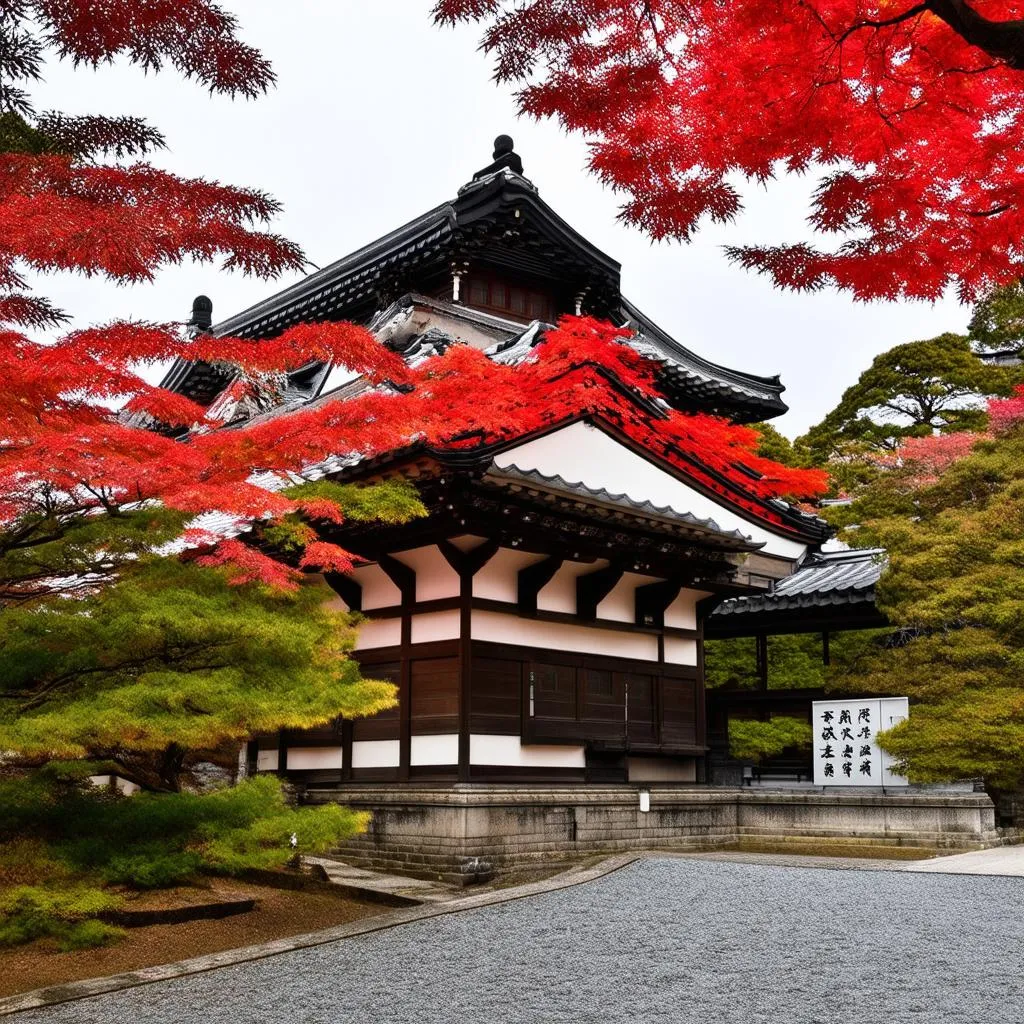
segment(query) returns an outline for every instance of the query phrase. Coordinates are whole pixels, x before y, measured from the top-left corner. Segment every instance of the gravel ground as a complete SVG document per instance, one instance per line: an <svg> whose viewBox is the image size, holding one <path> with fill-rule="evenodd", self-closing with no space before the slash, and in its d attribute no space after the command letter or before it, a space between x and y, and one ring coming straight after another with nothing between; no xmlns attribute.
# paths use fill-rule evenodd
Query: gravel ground
<svg viewBox="0 0 1024 1024"><path fill-rule="evenodd" d="M167 982L19 1015L16 1024L334 1024L581 1022L643 1022L763 1024L1019 1024L1024 1014L1024 883L1019 879L811 869L677 859L646 860L586 885Z"/></svg>

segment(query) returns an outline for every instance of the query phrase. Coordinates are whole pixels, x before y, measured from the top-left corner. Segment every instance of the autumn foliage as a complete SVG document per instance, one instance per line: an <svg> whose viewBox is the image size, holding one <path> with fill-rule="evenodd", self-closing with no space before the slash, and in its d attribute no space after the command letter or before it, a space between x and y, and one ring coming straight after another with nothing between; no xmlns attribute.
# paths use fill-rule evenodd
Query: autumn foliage
<svg viewBox="0 0 1024 1024"><path fill-rule="evenodd" d="M531 116L552 117L589 141L593 173L626 196L622 217L657 238L690 238L703 221L731 221L742 208L742 182L759 183L783 174L814 174L817 179L808 217L823 243L736 245L731 258L770 276L778 286L812 290L832 283L862 299L905 297L935 299L952 283L965 301L1022 275L1024 260L1018 241L1024 234L1024 173L1014 156L1024 144L1024 45L1024 4L995 0L729 0L440 0L434 10L439 22L476 21L484 25L483 48L494 56L497 79L518 84L520 109Z"/></svg>

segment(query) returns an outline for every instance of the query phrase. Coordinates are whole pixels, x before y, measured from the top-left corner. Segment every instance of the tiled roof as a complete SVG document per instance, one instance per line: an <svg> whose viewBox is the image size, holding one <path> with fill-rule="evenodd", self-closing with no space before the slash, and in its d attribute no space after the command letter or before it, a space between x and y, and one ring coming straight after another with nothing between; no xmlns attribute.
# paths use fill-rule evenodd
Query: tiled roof
<svg viewBox="0 0 1024 1024"><path fill-rule="evenodd" d="M545 475L536 470L524 470L514 465L500 466L493 463L487 473L486 479L496 482L527 487L532 486L541 488L545 491L614 507L632 514L661 519L672 525L694 529L706 534L714 534L723 539L740 544L744 550L756 550L763 546L738 530L724 530L711 518L704 519L668 506L657 506L646 500L638 500L623 493L614 494L603 488L592 488L580 482L567 481L561 475Z"/></svg>
<svg viewBox="0 0 1024 1024"><path fill-rule="evenodd" d="M731 599L722 603L713 613L714 617L736 616L755 613L815 608L827 606L869 603L874 602L874 589L885 567L885 552L881 549L860 549L818 553L813 555L793 574L777 582L772 593Z"/></svg>

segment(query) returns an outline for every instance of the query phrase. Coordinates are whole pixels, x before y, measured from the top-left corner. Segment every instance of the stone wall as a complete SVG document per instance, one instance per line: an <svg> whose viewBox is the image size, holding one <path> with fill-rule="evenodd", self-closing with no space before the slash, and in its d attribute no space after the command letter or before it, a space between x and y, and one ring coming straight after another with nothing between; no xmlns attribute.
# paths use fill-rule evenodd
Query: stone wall
<svg viewBox="0 0 1024 1024"><path fill-rule="evenodd" d="M346 844L339 852L348 862L365 867L466 883L500 872L537 866L553 867L583 857L633 850L697 850L747 843L863 844L941 848L975 849L999 843L992 803L985 794L871 793L733 789L651 785L649 812L640 810L640 786L489 786L476 784L445 787L354 784L338 789L308 789L303 798L306 803L342 802L374 813L368 832Z"/></svg>

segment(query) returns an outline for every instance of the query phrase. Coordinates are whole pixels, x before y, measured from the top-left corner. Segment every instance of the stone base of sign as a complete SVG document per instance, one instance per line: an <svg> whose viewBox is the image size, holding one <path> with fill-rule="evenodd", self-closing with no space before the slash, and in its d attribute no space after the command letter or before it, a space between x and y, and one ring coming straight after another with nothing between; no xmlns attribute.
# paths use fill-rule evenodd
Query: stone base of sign
<svg viewBox="0 0 1024 1024"><path fill-rule="evenodd" d="M473 784L444 787L355 784L330 789L310 789L302 796L305 803L338 802L373 812L368 832L339 848L338 855L355 866L467 884L501 872L568 863L582 857L641 850L699 850L768 842L835 847L877 846L969 850L999 845L993 803L984 793L762 790L650 785L650 811L640 810L640 786L502 786Z"/></svg>

